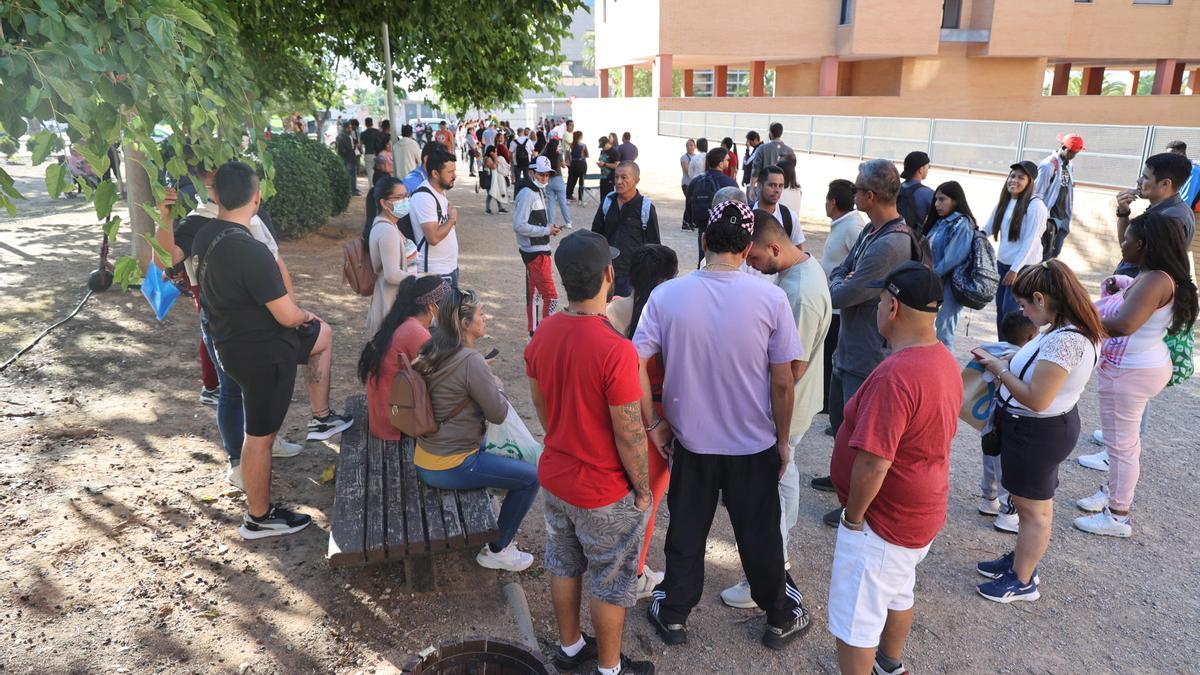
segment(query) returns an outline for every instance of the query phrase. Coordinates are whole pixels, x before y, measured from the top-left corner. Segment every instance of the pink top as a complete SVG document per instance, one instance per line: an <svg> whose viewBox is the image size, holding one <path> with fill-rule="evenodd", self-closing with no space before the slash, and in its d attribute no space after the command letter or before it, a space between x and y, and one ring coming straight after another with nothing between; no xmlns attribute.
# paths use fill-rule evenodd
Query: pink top
<svg viewBox="0 0 1200 675"><path fill-rule="evenodd" d="M1173 318L1173 298L1166 305L1154 311L1148 319L1135 331L1130 335L1104 339L1100 356L1111 365L1123 368L1157 368L1171 363L1169 350L1164 341ZM1110 318L1117 315L1125 300L1126 295L1136 280L1131 283L1124 282L1129 277L1117 276L1118 284L1123 290L1110 295L1106 295L1096 302L1097 310L1102 318Z"/></svg>
<svg viewBox="0 0 1200 675"><path fill-rule="evenodd" d="M393 334L388 350L381 363L378 374L370 376L367 383L367 403L369 419L369 427L371 435L384 440L401 440L403 435L390 424L388 416L388 409L393 381L400 367L400 354L406 354L411 362L415 359L420 349L431 337L429 331L415 318L409 318L397 328Z"/></svg>

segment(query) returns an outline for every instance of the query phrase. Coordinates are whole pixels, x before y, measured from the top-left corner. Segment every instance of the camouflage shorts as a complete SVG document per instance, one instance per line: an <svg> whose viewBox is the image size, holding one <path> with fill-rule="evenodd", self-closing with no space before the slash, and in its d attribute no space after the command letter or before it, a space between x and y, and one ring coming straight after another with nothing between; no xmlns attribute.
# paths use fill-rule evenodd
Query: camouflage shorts
<svg viewBox="0 0 1200 675"><path fill-rule="evenodd" d="M589 591L593 597L607 603L622 607L633 607L636 603L637 565L649 511L639 512L634 505L634 496L632 492L613 504L600 508L586 509L573 506L545 491L545 517L547 537L545 560L545 568L551 575L568 578L581 577L585 571L591 570Z"/></svg>

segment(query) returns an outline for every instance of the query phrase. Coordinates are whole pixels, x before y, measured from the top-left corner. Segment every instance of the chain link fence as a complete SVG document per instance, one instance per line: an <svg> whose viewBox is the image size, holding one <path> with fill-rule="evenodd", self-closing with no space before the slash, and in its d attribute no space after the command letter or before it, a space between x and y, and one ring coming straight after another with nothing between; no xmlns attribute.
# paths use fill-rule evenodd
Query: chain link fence
<svg viewBox="0 0 1200 675"><path fill-rule="evenodd" d="M925 150L937 166L975 171L1006 173L1013 162L1028 159L1037 163L1059 148L1057 135L1069 131L1084 136L1087 150L1076 163L1075 176L1080 183L1119 188L1133 187L1147 156L1164 151L1169 140L1182 140L1200 152L1200 127L1168 127L912 118L702 112L660 110L659 115L659 135L684 138L708 138L711 144L729 136L741 145L748 131L755 130L766 139L768 126L775 121L784 125L783 141L797 151L858 158L884 158L900 162L909 151Z"/></svg>

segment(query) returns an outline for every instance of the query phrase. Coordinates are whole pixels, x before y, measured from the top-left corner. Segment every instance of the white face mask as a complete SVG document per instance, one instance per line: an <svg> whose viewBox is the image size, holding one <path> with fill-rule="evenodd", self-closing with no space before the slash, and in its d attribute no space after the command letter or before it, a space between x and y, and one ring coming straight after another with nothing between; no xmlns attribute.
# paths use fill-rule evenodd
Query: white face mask
<svg viewBox="0 0 1200 675"><path fill-rule="evenodd" d="M391 210L392 214L398 218L402 218L409 214L409 200L405 198L394 202L393 202Z"/></svg>
<svg viewBox="0 0 1200 675"><path fill-rule="evenodd" d="M548 180L542 180L538 178L534 178L533 183L541 190L545 190L548 186Z"/></svg>

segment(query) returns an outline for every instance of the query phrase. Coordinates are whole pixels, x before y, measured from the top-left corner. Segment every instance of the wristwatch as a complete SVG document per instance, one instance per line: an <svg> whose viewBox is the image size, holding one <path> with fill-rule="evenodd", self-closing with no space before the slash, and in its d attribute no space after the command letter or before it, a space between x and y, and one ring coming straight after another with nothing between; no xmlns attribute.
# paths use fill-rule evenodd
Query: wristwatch
<svg viewBox="0 0 1200 675"><path fill-rule="evenodd" d="M846 514L846 509L842 508L840 515L840 520L842 524L849 529L857 531L861 530L863 527L863 522L853 522L847 519Z"/></svg>

